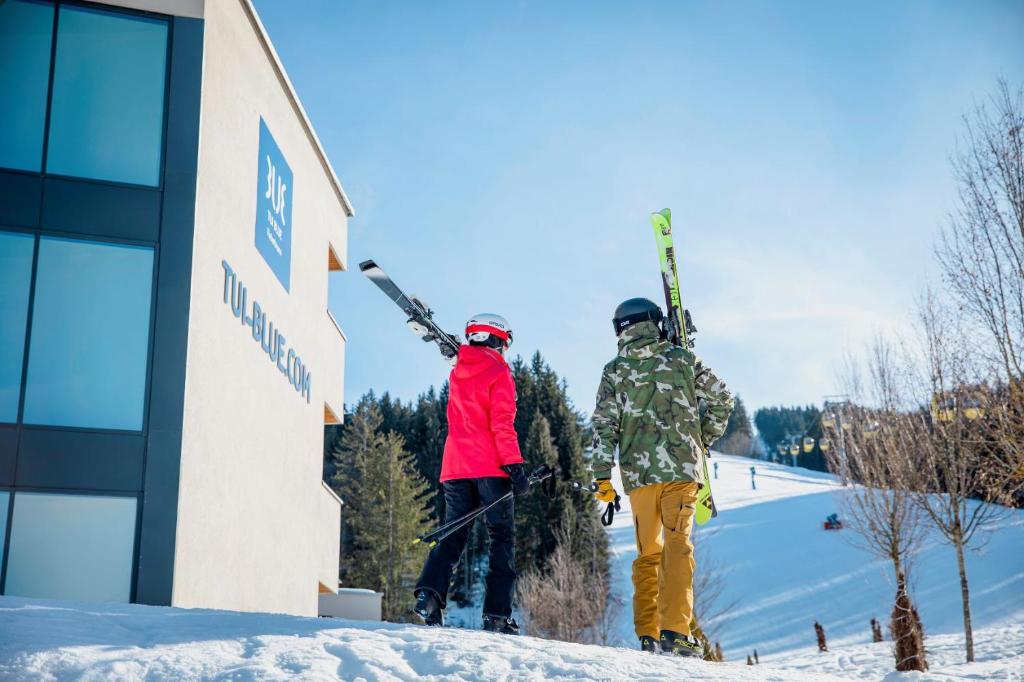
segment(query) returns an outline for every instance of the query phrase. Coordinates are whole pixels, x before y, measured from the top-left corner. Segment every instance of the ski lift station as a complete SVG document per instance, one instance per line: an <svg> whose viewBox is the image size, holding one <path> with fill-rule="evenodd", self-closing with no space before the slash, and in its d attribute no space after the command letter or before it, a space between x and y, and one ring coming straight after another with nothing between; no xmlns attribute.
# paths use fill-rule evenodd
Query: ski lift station
<svg viewBox="0 0 1024 682"><path fill-rule="evenodd" d="M347 263L347 221L353 210L249 0L5 0L0 3L0 324L0 590L4 595L318 615L319 594L337 590L341 501L322 482L324 426L342 418L345 335L327 310L328 280Z"/></svg>

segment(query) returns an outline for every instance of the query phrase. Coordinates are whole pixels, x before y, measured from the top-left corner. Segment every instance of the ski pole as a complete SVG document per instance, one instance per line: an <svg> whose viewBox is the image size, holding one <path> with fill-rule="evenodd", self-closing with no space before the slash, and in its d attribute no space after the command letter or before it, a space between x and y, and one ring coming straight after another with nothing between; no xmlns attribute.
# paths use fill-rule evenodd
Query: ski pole
<svg viewBox="0 0 1024 682"><path fill-rule="evenodd" d="M443 533L453 527L457 529L468 523L486 511L509 497L510 496L506 495L486 506L469 512L461 517L445 523L431 531L419 537L414 543L428 540ZM531 485L535 483L543 481L553 475L553 471L545 465L540 467L531 474L529 481Z"/></svg>
<svg viewBox="0 0 1024 682"><path fill-rule="evenodd" d="M425 542L431 548L473 521L492 508L513 497L514 492L510 491L501 497L465 515L447 523L417 538L413 543ZM544 480L552 475L553 471L546 466L537 469L529 478L530 485Z"/></svg>
<svg viewBox="0 0 1024 682"><path fill-rule="evenodd" d="M414 544L422 542L426 543L428 548L432 548L453 534L472 522L477 518L499 504L500 504L514 496L511 490L497 499L464 516L414 540Z"/></svg>
<svg viewBox="0 0 1024 682"><path fill-rule="evenodd" d="M496 506L513 497L513 491L510 490L499 498L437 528L415 539L412 544L425 543L431 548L473 521L480 516ZM528 478L531 485L543 481L553 475L553 470L546 466L541 466Z"/></svg>

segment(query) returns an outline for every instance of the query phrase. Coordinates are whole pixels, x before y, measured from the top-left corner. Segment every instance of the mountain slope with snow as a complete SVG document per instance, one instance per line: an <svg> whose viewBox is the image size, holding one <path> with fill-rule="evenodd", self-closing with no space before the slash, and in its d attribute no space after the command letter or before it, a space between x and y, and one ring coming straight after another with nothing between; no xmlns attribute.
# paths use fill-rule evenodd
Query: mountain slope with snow
<svg viewBox="0 0 1024 682"><path fill-rule="evenodd" d="M82 604L0 597L0 679L5 680L248 680L420 680L436 682L502 680L720 680L830 680L831 676L733 664L720 665L607 647L579 645L450 628L444 628L141 606Z"/></svg>
<svg viewBox="0 0 1024 682"><path fill-rule="evenodd" d="M795 655L817 654L812 623L817 619L826 629L830 649L870 643L869 620L875 616L886 630L896 590L889 564L856 547L852 530L824 531L821 525L828 514L839 511L836 496L844 490L835 477L822 473L739 457L716 455L718 478L712 481L720 516L696 531L698 571L711 566L723 574L722 604L736 603L725 616L705 624L722 646L727 660L742 660L756 648L762 661L791 662ZM980 550L967 555L975 629L1024 624L1024 512L1014 510L999 523ZM911 593L917 603L927 635L955 635L962 632L960 593L954 551L932 534L911 566ZM623 641L631 644L635 640L629 598L632 593L630 571L635 552L633 522L626 505L609 530L613 549L613 588L624 602L616 626ZM757 490L751 488L750 466L755 466Z"/></svg>
<svg viewBox="0 0 1024 682"><path fill-rule="evenodd" d="M714 481L720 516L695 534L702 566L717 565L725 577L723 601L737 604L724 618L705 624L723 645L728 663L715 664L638 652L632 630L630 564L635 553L628 503L609 530L613 549L613 589L624 601L616 623L623 648L576 645L525 637L510 637L460 629L115 604L88 604L0 597L0 680L446 680L836 680L1024 680L1024 513L1009 513L982 551L969 555L978 663L964 665L956 571L951 548L932 538L912 569L913 588L926 629L931 669L926 675L892 673L890 643L871 644L867 623L873 615L886 623L894 589L886 566L850 544L849 531L821 531L821 520L836 509L835 494L843 489L828 475L733 457L717 456L720 477ZM811 625L817 618L828 632L830 652L818 653ZM762 664L746 667L746 655L756 648ZM750 490L750 465L757 467L757 490Z"/></svg>

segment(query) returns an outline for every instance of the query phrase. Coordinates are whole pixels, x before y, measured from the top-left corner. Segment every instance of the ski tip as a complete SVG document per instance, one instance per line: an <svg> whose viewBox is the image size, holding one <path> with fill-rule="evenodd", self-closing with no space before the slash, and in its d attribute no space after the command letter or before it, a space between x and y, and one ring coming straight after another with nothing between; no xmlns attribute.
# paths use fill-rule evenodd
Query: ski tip
<svg viewBox="0 0 1024 682"><path fill-rule="evenodd" d="M655 212L651 214L651 223L656 231L666 236L671 234L671 222L660 212Z"/></svg>
<svg viewBox="0 0 1024 682"><path fill-rule="evenodd" d="M378 267L374 260L370 259L360 263L359 266L361 272L365 272L366 270Z"/></svg>

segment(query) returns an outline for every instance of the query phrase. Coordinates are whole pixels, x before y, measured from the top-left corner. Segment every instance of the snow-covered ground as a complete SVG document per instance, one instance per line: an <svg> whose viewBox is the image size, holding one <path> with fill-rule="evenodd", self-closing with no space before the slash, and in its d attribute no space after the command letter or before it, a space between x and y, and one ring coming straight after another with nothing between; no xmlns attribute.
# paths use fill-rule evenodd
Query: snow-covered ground
<svg viewBox="0 0 1024 682"><path fill-rule="evenodd" d="M503 636L468 630L334 620L127 605L106 605L0 598L0 679L7 680L299 680L426 680L430 681L551 680L828 680L837 678L815 672L780 671L765 665L754 668L736 664L718 665L615 648L567 644L526 637Z"/></svg>
<svg viewBox="0 0 1024 682"><path fill-rule="evenodd" d="M703 553L726 574L723 602L737 602L727 618L707 624L723 645L728 663L714 664L636 652L630 605L630 564L635 553L628 503L612 528L614 591L625 599L616 625L624 648L586 646L458 629L113 604L85 604L0 597L0 680L287 680L724 680L1024 680L1024 512L1013 512L993 534L984 549L967 557L974 606L977 663L964 664L955 562L950 548L933 539L918 557L911 580L925 627L931 670L924 675L891 673L890 643L871 644L868 623L872 616L886 623L894 592L887 566L847 543L849 533L821 531L823 517L836 509L834 494L842 489L830 475L718 455L719 477L714 483L721 516L696 534ZM827 629L830 652L817 653L812 625L817 618ZM762 663L751 668L742 663L755 647ZM757 491L750 489L749 466L757 466Z"/></svg>
<svg viewBox="0 0 1024 682"><path fill-rule="evenodd" d="M718 463L718 479L712 481L720 516L697 530L698 572L702 557L724 574L723 604L736 603L726 617L705 625L721 643L727 660L743 660L756 648L761 662L879 680L891 669L890 644L871 645L869 621L875 616L886 630L895 591L890 565L851 545L850 531L828 532L821 529L825 516L838 510L835 496L843 490L834 477L824 473L718 454L711 460ZM1022 650L1024 619L1024 512L1014 512L1001 522L980 551L967 554L976 640L985 640L989 658L1005 658ZM934 652L933 668L963 661L961 605L954 550L931 536L911 567L911 586L928 638L925 645ZM635 553L633 522L626 504L610 530L613 552L613 590L625 601L616 625L623 642L633 643L630 569ZM825 626L832 655L818 655L813 628L815 619ZM1004 661L1007 672L1016 665L1017 679L1024 679L1024 657ZM976 679L997 679L968 668L954 668L950 674L978 675ZM756 491L751 489L750 466L756 466Z"/></svg>
<svg viewBox="0 0 1024 682"><path fill-rule="evenodd" d="M830 648L829 652L819 653L815 647L799 654L786 656L784 660L773 660L769 665L784 665L786 669L829 674L845 678L868 680L928 680L934 682L944 682L956 680L971 680L1019 682L1024 679L1024 623L1015 625L988 627L975 632L975 663L969 664L964 663L964 641L961 633L927 637L926 646L930 670L924 675L891 673L893 659L890 642L857 644Z"/></svg>

